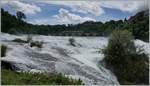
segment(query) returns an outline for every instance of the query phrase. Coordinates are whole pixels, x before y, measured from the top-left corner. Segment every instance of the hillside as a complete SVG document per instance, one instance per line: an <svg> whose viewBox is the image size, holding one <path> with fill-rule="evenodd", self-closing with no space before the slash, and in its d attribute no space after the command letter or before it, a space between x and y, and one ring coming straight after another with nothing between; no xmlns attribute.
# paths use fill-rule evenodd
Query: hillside
<svg viewBox="0 0 150 86"><path fill-rule="evenodd" d="M127 24L124 24L129 27L130 26L132 26L130 27L134 29L130 29L133 31L131 31L136 39L142 39L146 41L148 41L149 37L149 11L147 10L140 12L135 15L136 16L131 16L127 22Z"/></svg>
<svg viewBox="0 0 150 86"><path fill-rule="evenodd" d="M13 15L12 15L3 9L1 9L2 19L2 32L14 34L39 34L43 35L66 36L109 36L110 33L115 29L126 29L130 31L134 35L135 39L140 39L148 42L149 40L149 32L148 34L149 28L149 14L148 10L143 11L138 13L134 16L130 17L127 21L126 18L123 22L123 20L114 21L114 20L109 21L104 23L100 22L87 21L83 23L74 25L70 24L66 26L67 25L34 25L24 22L26 21L19 20Z"/></svg>

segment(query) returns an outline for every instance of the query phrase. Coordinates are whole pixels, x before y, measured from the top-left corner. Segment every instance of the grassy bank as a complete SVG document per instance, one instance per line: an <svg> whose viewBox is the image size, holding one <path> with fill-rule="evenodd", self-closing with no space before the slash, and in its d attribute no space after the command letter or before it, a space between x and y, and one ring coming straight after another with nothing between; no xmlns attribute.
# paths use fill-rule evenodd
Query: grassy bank
<svg viewBox="0 0 150 86"><path fill-rule="evenodd" d="M74 80L76 79L69 78L61 74L50 74L36 73L32 74L34 73L20 72L16 72L12 70L6 69L2 69L1 74L1 81L2 85L81 85L83 84L81 80L80 79L78 80Z"/></svg>

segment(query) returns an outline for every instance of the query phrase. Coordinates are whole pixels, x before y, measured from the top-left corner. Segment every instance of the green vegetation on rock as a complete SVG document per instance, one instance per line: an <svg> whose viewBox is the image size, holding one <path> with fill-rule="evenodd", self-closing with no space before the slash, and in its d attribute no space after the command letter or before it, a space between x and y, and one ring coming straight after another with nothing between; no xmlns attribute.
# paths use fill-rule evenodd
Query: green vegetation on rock
<svg viewBox="0 0 150 86"><path fill-rule="evenodd" d="M53 74L41 73L37 73L21 72L16 72L12 70L8 69L2 69L1 74L1 81L2 85L83 85L83 82L79 79L77 80L67 77L66 76L61 74L62 73L58 74Z"/></svg>
<svg viewBox="0 0 150 86"><path fill-rule="evenodd" d="M6 56L7 46L3 45L1 45L1 57L5 57Z"/></svg>
<svg viewBox="0 0 150 86"><path fill-rule="evenodd" d="M117 77L121 85L122 84L141 84L149 84L149 66L148 55L147 55L140 50L141 51L137 51L137 47L134 44L133 37L131 33L129 31L125 30L116 30L114 31L113 31L109 39L108 45L104 50L104 56L105 56L104 60L106 63L107 67L112 68L112 70Z"/></svg>

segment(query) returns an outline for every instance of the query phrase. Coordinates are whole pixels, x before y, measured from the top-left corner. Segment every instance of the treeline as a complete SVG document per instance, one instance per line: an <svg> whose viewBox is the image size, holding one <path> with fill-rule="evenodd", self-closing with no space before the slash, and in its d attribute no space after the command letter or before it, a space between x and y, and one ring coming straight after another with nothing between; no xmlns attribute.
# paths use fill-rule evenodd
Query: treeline
<svg viewBox="0 0 150 86"><path fill-rule="evenodd" d="M114 21L114 20L109 21L104 23L100 22L86 21L86 22L74 25L73 24L63 25L36 25L30 24L26 22L21 19L20 19L16 16L12 15L8 12L1 8L1 15L2 29L1 31L6 33L15 34L33 34L50 35L66 35L87 36L108 36L113 30L118 29L125 29L129 31L134 35L135 39L140 39L145 41L149 41L149 14L148 10L143 11L138 13L134 16L130 17L127 21L127 19Z"/></svg>

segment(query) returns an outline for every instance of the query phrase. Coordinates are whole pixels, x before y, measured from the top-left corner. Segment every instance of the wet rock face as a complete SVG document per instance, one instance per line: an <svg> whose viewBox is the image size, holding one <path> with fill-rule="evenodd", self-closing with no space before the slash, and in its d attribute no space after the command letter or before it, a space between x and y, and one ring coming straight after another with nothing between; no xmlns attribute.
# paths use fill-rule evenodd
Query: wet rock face
<svg viewBox="0 0 150 86"><path fill-rule="evenodd" d="M94 84L101 85L108 85L119 84L115 76L107 69L100 65L98 68L97 64L98 65L96 62L92 62L98 59L97 58L95 54L99 54L100 53L96 52L98 47L93 44L95 46L91 47L90 47L90 43L92 46L92 44L93 40L86 40L88 44L88 41L92 41L87 45L85 45L81 43L78 40L76 41L82 45L81 47L73 47L67 44L68 42L68 38L64 38L62 37L61 39L56 37L54 42L53 40L54 40L53 36L46 40L52 40L50 41L52 42L46 42L40 50L37 49L33 47L31 47L27 44L23 44L7 42L2 42L5 44L10 48L12 49L10 50L9 50L6 57L2 58L3 64L5 65L7 61L7 63L10 67L11 68L15 69L17 71L39 72L58 73L62 73L72 77L73 78L78 78L82 79L85 84L88 85ZM85 40L85 38L81 38L81 40Z"/></svg>
<svg viewBox="0 0 150 86"><path fill-rule="evenodd" d="M35 52L25 52L25 54L29 56L29 58L30 56L32 60L38 61L38 59L40 63L40 60L45 61L57 61L58 59L54 57L49 54L45 54L47 53L43 54ZM34 58L33 59L33 57L34 57Z"/></svg>

